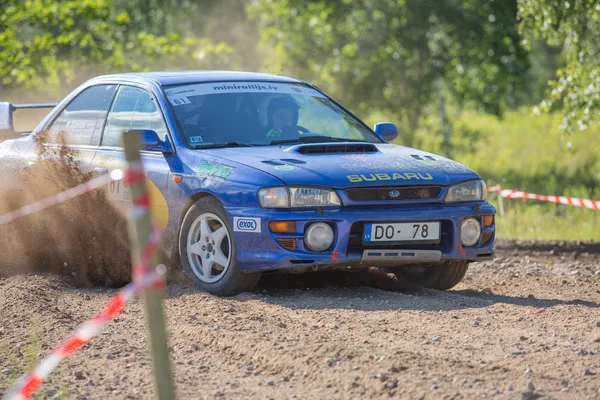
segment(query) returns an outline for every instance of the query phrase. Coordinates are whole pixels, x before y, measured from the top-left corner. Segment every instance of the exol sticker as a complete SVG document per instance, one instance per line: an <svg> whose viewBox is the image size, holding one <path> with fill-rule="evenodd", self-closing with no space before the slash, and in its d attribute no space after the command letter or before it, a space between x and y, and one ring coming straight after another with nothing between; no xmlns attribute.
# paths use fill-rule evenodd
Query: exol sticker
<svg viewBox="0 0 600 400"><path fill-rule="evenodd" d="M246 232L261 233L261 218L234 217L234 231L241 232Z"/></svg>
<svg viewBox="0 0 600 400"><path fill-rule="evenodd" d="M433 178L431 174L427 173L395 173L391 174L383 173L377 173L375 174L346 175L348 180L353 183L376 181L401 180L432 180Z"/></svg>
<svg viewBox="0 0 600 400"><path fill-rule="evenodd" d="M203 140L202 136L191 136L190 139L190 143L202 143L203 141Z"/></svg>
<svg viewBox="0 0 600 400"><path fill-rule="evenodd" d="M235 168L227 165L217 163L216 160L209 164L206 160L201 160L200 164L196 170L197 175L201 177L213 179L219 181L223 181L227 179L235 170Z"/></svg>

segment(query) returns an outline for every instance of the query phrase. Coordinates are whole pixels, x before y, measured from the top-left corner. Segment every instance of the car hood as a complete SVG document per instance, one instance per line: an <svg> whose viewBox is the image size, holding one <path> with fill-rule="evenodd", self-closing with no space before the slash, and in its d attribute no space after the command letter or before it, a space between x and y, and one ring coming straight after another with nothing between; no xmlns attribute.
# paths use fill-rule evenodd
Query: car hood
<svg viewBox="0 0 600 400"><path fill-rule="evenodd" d="M359 186L389 186L446 185L456 182L478 178L476 173L459 163L436 155L411 148L390 144L350 143L322 143L316 144L257 147L224 148L220 149L202 150L205 154L247 165L273 175L289 185L316 185L342 189Z"/></svg>

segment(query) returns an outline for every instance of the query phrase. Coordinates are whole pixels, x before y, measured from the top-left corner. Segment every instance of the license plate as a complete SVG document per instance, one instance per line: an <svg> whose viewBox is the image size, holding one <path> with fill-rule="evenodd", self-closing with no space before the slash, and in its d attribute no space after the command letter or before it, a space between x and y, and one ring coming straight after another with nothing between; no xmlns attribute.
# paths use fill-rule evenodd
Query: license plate
<svg viewBox="0 0 600 400"><path fill-rule="evenodd" d="M365 224L364 229L363 242L391 242L414 241L437 241L440 237L440 222L411 222L409 223L387 223Z"/></svg>

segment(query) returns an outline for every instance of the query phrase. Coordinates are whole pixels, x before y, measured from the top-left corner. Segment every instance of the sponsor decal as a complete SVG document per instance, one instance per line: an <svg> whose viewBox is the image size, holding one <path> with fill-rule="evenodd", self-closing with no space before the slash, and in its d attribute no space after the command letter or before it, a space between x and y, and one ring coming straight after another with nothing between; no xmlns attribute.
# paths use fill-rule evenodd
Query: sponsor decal
<svg viewBox="0 0 600 400"><path fill-rule="evenodd" d="M234 231L240 232L244 232L261 233L261 218L236 217L234 217Z"/></svg>
<svg viewBox="0 0 600 400"><path fill-rule="evenodd" d="M353 183L365 182L380 181L386 181L409 180L432 180L433 178L431 174L427 173L410 173L393 173L391 174L385 173L365 174L347 175L348 180ZM391 191L389 196L392 196Z"/></svg>
<svg viewBox="0 0 600 400"><path fill-rule="evenodd" d="M213 91L220 91L243 90L254 90L259 91L272 90L276 90L280 89L276 86L272 85L248 84L243 85L231 84L221 85L213 86Z"/></svg>
<svg viewBox="0 0 600 400"><path fill-rule="evenodd" d="M170 98L171 103L176 106L181 105L187 104L191 104L191 101L185 96L181 96L174 98L175 97Z"/></svg>
<svg viewBox="0 0 600 400"><path fill-rule="evenodd" d="M202 143L203 141L203 140L202 136L191 136L190 139L190 143Z"/></svg>
<svg viewBox="0 0 600 400"><path fill-rule="evenodd" d="M195 91L192 89L187 89L183 90L171 90L166 92L171 96L178 94L188 93L192 93Z"/></svg>
<svg viewBox="0 0 600 400"><path fill-rule="evenodd" d="M285 165L278 165L273 167L275 168L273 169L280 171L288 171L295 170L296 168L295 166Z"/></svg>
<svg viewBox="0 0 600 400"><path fill-rule="evenodd" d="M197 176L213 179L219 181L223 181L227 179L235 170L236 168L222 164L216 162L216 160L209 164L206 160L202 160L196 170Z"/></svg>
<svg viewBox="0 0 600 400"><path fill-rule="evenodd" d="M165 92L168 100L172 105L178 106L192 103L194 96L207 95L216 95L224 93L276 93L280 94L305 95L314 97L325 98L323 94L309 87L298 87L294 84L253 82L235 81L237 82L209 83L205 83L189 85L183 88L167 89Z"/></svg>

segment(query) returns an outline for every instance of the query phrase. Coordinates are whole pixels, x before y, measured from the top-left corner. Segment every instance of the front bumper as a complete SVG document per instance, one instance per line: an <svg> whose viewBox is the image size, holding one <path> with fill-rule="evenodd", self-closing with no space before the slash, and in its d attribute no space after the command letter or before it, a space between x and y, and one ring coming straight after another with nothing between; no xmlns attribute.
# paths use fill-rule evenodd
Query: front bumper
<svg viewBox="0 0 600 400"><path fill-rule="evenodd" d="M259 271L302 267L353 266L370 266L451 260L463 260L474 261L492 258L494 253L495 221L490 226L482 228L482 237L476 245L469 247L462 247L460 240L460 229L462 221L468 217L480 218L484 215L495 214L495 208L485 201L459 204L424 204L409 206L345 207L318 212L314 210L277 210L257 208L226 208L230 221L233 227L238 259L243 271ZM428 221L441 221L441 237L439 243L427 243L419 242L390 245L364 245L362 241L363 225L368 222L425 222ZM333 228L335 237L332 246L326 252L313 252L304 247L303 234L307 225L318 221L328 222ZM296 221L296 234L274 234L269 229L269 221ZM241 219L254 219L258 227L250 231L235 231L234 220ZM282 242L294 242L295 250L289 250L279 243L278 238Z"/></svg>

